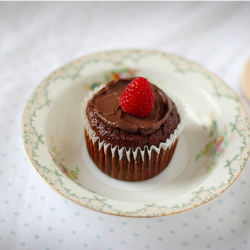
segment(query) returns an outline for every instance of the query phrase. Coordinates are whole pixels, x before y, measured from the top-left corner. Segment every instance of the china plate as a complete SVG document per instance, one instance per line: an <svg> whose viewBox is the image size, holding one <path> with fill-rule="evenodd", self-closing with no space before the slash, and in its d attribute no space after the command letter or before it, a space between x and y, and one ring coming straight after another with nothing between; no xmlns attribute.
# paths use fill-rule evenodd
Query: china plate
<svg viewBox="0 0 250 250"><path fill-rule="evenodd" d="M34 168L47 184L62 195L79 204L98 211L111 214L125 216L146 217L163 216L187 211L212 200L226 190L238 177L246 164L249 154L249 143L250 129L248 116L241 102L232 90L219 78L202 67L177 56L159 52L139 50L118 50L89 55L69 63L60 68L47 77L35 90L29 99L24 112L22 124L22 132L24 148L29 159ZM96 86L121 77L131 77L142 76L160 87L167 93L175 94L183 103L187 112L186 124L180 138L173 158L169 166L157 176L149 180L138 182L126 182L113 179L97 169L87 153L84 136L84 130L81 112L81 103L85 95Z"/></svg>

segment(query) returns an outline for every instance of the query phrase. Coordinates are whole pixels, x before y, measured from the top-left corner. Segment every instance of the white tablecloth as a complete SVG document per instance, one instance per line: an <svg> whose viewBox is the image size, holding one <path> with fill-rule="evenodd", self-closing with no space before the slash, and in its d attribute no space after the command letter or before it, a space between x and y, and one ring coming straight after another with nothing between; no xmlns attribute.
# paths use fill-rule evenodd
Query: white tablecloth
<svg viewBox="0 0 250 250"><path fill-rule="evenodd" d="M240 83L240 76L244 63L250 55L250 2L244 2L86 2L64 3L34 2L0 2L0 9L0 216L0 249L26 249L30 250L39 249L105 249L134 249L138 250L145 249L192 249L241 250L250 249L250 168L249 163L234 185L216 199L194 210L177 215L159 218L130 218L107 215L93 211L67 200L47 186L33 169L27 159L22 146L21 131L21 120L25 105L34 88L50 73L67 62L91 53L107 50L130 48L157 50L179 55L204 66L222 78L238 95L249 113L250 107L243 95Z"/></svg>

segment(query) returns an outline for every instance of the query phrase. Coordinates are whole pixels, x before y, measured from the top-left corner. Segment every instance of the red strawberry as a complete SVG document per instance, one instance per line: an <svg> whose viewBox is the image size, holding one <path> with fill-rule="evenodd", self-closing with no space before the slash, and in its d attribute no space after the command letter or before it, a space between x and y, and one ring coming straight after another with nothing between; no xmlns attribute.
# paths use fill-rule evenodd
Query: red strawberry
<svg viewBox="0 0 250 250"><path fill-rule="evenodd" d="M154 108L154 98L155 96L151 85L148 80L142 77L138 77L129 83L124 91L120 97L119 102L120 105L123 111L132 114L133 116L142 117L146 117L150 115Z"/></svg>

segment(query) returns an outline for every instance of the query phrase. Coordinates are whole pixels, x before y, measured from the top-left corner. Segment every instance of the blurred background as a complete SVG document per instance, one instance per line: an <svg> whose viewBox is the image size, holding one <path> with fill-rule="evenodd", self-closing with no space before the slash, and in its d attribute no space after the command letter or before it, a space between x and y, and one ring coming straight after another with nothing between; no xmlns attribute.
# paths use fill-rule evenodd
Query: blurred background
<svg viewBox="0 0 250 250"><path fill-rule="evenodd" d="M96 52L129 48L155 50L178 55L201 65L218 75L234 90L250 114L250 106L243 95L241 84L241 74L244 64L250 55L250 2L245 2L0 2L0 191L0 249L113 249L214 249L218 250L231 249L250 249L250 226L249 165L232 187L218 198L199 208L182 214L164 218L138 219L111 216L89 210L63 198L47 186L35 172L28 161L22 148L21 129L21 119L27 100L38 84L55 69L72 60Z"/></svg>
<svg viewBox="0 0 250 250"><path fill-rule="evenodd" d="M35 72L36 77L40 76L34 84L38 83L47 74L66 62L85 55L99 51L130 48L158 50L179 55L201 64L220 76L230 85L236 80L234 72L239 73L245 61L250 54L250 34L249 30L250 24L250 3L244 2L73 2L19 2L6 3L2 2L0 6L0 37L1 69L5 69L6 76L12 77L13 67L17 67L25 72L29 71Z"/></svg>

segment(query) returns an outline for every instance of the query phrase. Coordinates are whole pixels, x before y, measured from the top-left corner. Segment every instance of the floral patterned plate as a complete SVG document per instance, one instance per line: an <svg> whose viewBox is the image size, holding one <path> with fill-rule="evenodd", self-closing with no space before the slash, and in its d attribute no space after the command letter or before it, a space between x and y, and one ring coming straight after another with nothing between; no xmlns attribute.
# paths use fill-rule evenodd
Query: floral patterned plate
<svg viewBox="0 0 250 250"><path fill-rule="evenodd" d="M171 55L165 53L139 50L120 50L99 53L84 57L69 63L60 68L47 77L35 90L29 99L23 115L22 128L23 143L27 155L32 165L45 182L62 195L79 204L98 211L111 214L125 216L149 217L170 215L190 210L212 200L226 190L238 177L246 164L249 154L249 143L250 129L248 116L241 102L232 90L219 78L202 67L177 56ZM89 156L86 149L83 123L81 113L81 103L85 95L96 86L106 83L110 80L130 76L143 76L160 87L167 93L173 93L184 103L187 113L186 125L182 133L173 158L169 166L159 175L149 180L138 182L127 182L115 180L104 174L96 168Z"/></svg>

